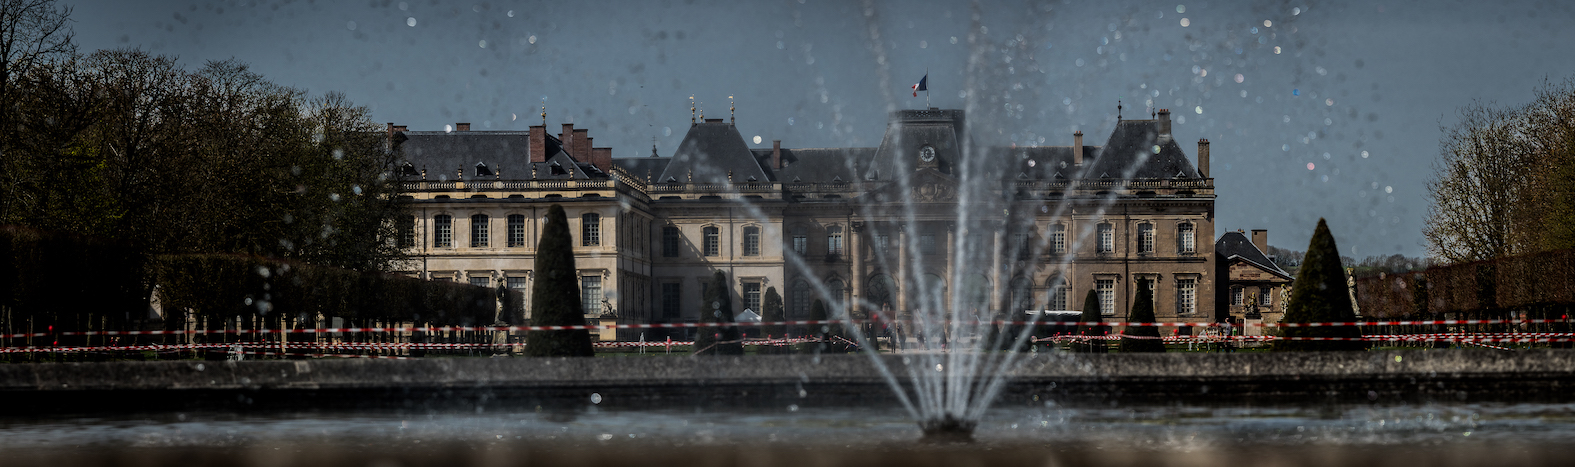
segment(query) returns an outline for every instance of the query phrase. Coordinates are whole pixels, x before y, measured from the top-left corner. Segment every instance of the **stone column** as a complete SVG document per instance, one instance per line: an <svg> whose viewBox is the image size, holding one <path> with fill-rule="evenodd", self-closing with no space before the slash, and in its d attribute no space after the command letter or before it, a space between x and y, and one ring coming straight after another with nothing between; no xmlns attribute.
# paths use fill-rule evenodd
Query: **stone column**
<svg viewBox="0 0 1575 467"><path fill-rule="evenodd" d="M898 247L898 270L894 278L897 288L895 299L893 307L895 311L908 309L907 297L910 292L918 290L913 281L907 280L909 272L908 244L906 236L908 226L904 224L899 224L897 241Z"/></svg>
<svg viewBox="0 0 1575 467"><path fill-rule="evenodd" d="M846 231L844 255L849 257L852 265L849 280L851 290L847 291L845 296L848 297L848 303L844 310L851 310L856 307L862 294L863 288L864 266L861 236L863 229L862 222L850 222Z"/></svg>

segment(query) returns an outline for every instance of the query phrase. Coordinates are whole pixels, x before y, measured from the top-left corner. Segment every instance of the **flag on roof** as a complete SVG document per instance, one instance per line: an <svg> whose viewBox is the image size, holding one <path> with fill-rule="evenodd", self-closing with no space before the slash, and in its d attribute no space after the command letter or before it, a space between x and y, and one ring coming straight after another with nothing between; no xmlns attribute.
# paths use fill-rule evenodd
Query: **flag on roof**
<svg viewBox="0 0 1575 467"><path fill-rule="evenodd" d="M927 91L927 73L918 83L912 86L913 90L913 96L917 98L917 93L920 91Z"/></svg>

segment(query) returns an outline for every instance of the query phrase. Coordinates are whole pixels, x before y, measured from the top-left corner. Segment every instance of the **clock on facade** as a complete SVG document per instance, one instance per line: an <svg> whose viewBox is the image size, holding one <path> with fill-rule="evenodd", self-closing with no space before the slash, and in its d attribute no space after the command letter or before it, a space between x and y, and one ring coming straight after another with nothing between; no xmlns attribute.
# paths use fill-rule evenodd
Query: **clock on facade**
<svg viewBox="0 0 1575 467"><path fill-rule="evenodd" d="M920 159L924 162L930 162L934 161L936 154L934 148L931 146L926 145L922 146L919 152Z"/></svg>

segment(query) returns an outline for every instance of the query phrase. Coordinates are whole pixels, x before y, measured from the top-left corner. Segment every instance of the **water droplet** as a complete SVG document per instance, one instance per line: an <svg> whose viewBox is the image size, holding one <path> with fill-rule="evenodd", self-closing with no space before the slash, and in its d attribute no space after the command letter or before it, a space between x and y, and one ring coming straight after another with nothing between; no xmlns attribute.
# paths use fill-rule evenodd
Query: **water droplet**
<svg viewBox="0 0 1575 467"><path fill-rule="evenodd" d="M799 406L795 404L790 404L788 407L788 411L791 412L796 412L799 410Z"/></svg>
<svg viewBox="0 0 1575 467"><path fill-rule="evenodd" d="M663 131L663 136L671 136L672 132L671 128L669 127L664 127L662 131Z"/></svg>
<svg viewBox="0 0 1575 467"><path fill-rule="evenodd" d="M953 44L957 44L958 42L958 40L956 36L951 36L950 39L950 43Z"/></svg>
<svg viewBox="0 0 1575 467"><path fill-rule="evenodd" d="M1292 91L1293 96L1299 96L1300 94L1299 89L1293 89L1293 93Z"/></svg>
<svg viewBox="0 0 1575 467"><path fill-rule="evenodd" d="M1368 151L1362 151L1360 155L1361 155L1362 158L1369 158L1370 155Z"/></svg>
<svg viewBox="0 0 1575 467"><path fill-rule="evenodd" d="M1176 12L1179 13L1185 13L1186 9L1184 5L1180 4L1178 4L1176 8Z"/></svg>
<svg viewBox="0 0 1575 467"><path fill-rule="evenodd" d="M452 132L453 130L453 126L451 125L445 125L444 130L446 132Z"/></svg>
<svg viewBox="0 0 1575 467"><path fill-rule="evenodd" d="M406 22L407 26L411 27L415 27L417 23L417 20L413 17L408 17Z"/></svg>
<svg viewBox="0 0 1575 467"><path fill-rule="evenodd" d="M1310 162L1306 164L1307 169L1310 171L1315 169L1315 164L1311 162Z"/></svg>
<svg viewBox="0 0 1575 467"><path fill-rule="evenodd" d="M531 44L535 44L537 41L537 36L531 34L528 38L528 42Z"/></svg>
<svg viewBox="0 0 1575 467"><path fill-rule="evenodd" d="M758 135L757 135L753 137L753 142L756 144L760 144L762 141L762 137Z"/></svg>
<svg viewBox="0 0 1575 467"><path fill-rule="evenodd" d="M1394 191L1393 190L1392 186L1385 186L1384 189L1386 193L1391 193Z"/></svg>
<svg viewBox="0 0 1575 467"><path fill-rule="evenodd" d="M1277 54L1281 54L1282 50L1280 46L1275 46L1274 49L1274 53Z"/></svg>
<svg viewBox="0 0 1575 467"><path fill-rule="evenodd" d="M357 25L355 21L350 21L348 22L347 23L347 29L352 31L356 30Z"/></svg>
<svg viewBox="0 0 1575 467"><path fill-rule="evenodd" d="M1292 11L1293 16L1295 15L1299 15L1301 12L1301 8L1297 7L1294 7Z"/></svg>
<svg viewBox="0 0 1575 467"><path fill-rule="evenodd" d="M1190 24L1190 20L1187 18L1182 18L1180 21L1180 25L1183 27L1188 27Z"/></svg>
<svg viewBox="0 0 1575 467"><path fill-rule="evenodd" d="M921 40L919 46L921 48L927 48L927 41Z"/></svg>
<svg viewBox="0 0 1575 467"><path fill-rule="evenodd" d="M407 11L408 9L408 3L406 2L400 2L398 5L399 10L403 11Z"/></svg>
<svg viewBox="0 0 1575 467"><path fill-rule="evenodd" d="M602 396L598 393L593 393L590 398L591 402L594 404L599 404L603 400Z"/></svg>
<svg viewBox="0 0 1575 467"><path fill-rule="evenodd" d="M942 372L943 370L943 365L941 364L936 364L936 366L935 367L937 372Z"/></svg>
<svg viewBox="0 0 1575 467"><path fill-rule="evenodd" d="M1196 106L1195 109L1195 113L1201 115L1203 112L1203 108L1202 110L1201 106Z"/></svg>
<svg viewBox="0 0 1575 467"><path fill-rule="evenodd" d="M480 40L478 44L480 48L486 48L487 44L487 40Z"/></svg>
<svg viewBox="0 0 1575 467"><path fill-rule="evenodd" d="M1272 27L1272 21L1268 20L1265 20L1263 23L1264 27Z"/></svg>
<svg viewBox="0 0 1575 467"><path fill-rule="evenodd" d="M1243 83L1244 81L1244 75L1239 73L1234 76L1234 81L1237 83ZM1242 96L1245 97L1245 95Z"/></svg>
<svg viewBox="0 0 1575 467"><path fill-rule="evenodd" d="M613 435L609 433L605 433L598 435L598 439L601 441L608 441L612 439Z"/></svg>
<svg viewBox="0 0 1575 467"><path fill-rule="evenodd" d="M515 14L513 10L509 10L507 13L507 17L514 17Z"/></svg>

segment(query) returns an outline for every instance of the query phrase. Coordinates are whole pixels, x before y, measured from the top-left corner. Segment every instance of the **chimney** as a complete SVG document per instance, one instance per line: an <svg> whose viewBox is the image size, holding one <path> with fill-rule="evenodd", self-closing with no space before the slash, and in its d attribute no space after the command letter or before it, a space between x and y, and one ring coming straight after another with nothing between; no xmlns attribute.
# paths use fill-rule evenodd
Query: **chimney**
<svg viewBox="0 0 1575 467"><path fill-rule="evenodd" d="M571 155L581 161L588 161L591 151L591 141L588 135L588 129L575 129L573 132L573 139Z"/></svg>
<svg viewBox="0 0 1575 467"><path fill-rule="evenodd" d="M390 122L387 125L387 138L391 141L395 132L395 127L394 123Z"/></svg>
<svg viewBox="0 0 1575 467"><path fill-rule="evenodd" d="M1073 148L1074 162L1076 166L1083 166L1084 154L1083 133L1077 130L1074 134L1074 144Z"/></svg>
<svg viewBox="0 0 1575 467"><path fill-rule="evenodd" d="M455 131L470 131L470 124L461 122L455 124Z"/></svg>
<svg viewBox="0 0 1575 467"><path fill-rule="evenodd" d="M1158 124L1158 131L1161 141L1170 139L1171 133L1171 126L1170 111L1167 109L1159 109L1157 114Z"/></svg>
<svg viewBox="0 0 1575 467"><path fill-rule="evenodd" d="M407 126L405 125L397 125L393 126L393 131L396 132L403 132L407 131Z"/></svg>
<svg viewBox="0 0 1575 467"><path fill-rule="evenodd" d="M1258 248L1260 252L1267 254L1268 249L1267 236L1267 230L1263 229L1254 229L1251 231L1252 243Z"/></svg>
<svg viewBox="0 0 1575 467"><path fill-rule="evenodd" d="M529 149L531 162L546 162L546 135L544 126L529 126Z"/></svg>
<svg viewBox="0 0 1575 467"><path fill-rule="evenodd" d="M611 168L612 148L591 148L589 156L591 164L605 172L610 174L612 172Z"/></svg>
<svg viewBox="0 0 1575 467"><path fill-rule="evenodd" d="M781 140L773 140L773 147L771 163L774 169L779 169L783 168L781 161Z"/></svg>
<svg viewBox="0 0 1575 467"><path fill-rule="evenodd" d="M1203 178L1209 178L1210 166L1210 142L1206 139L1200 139L1198 145L1198 165L1199 175Z"/></svg>

